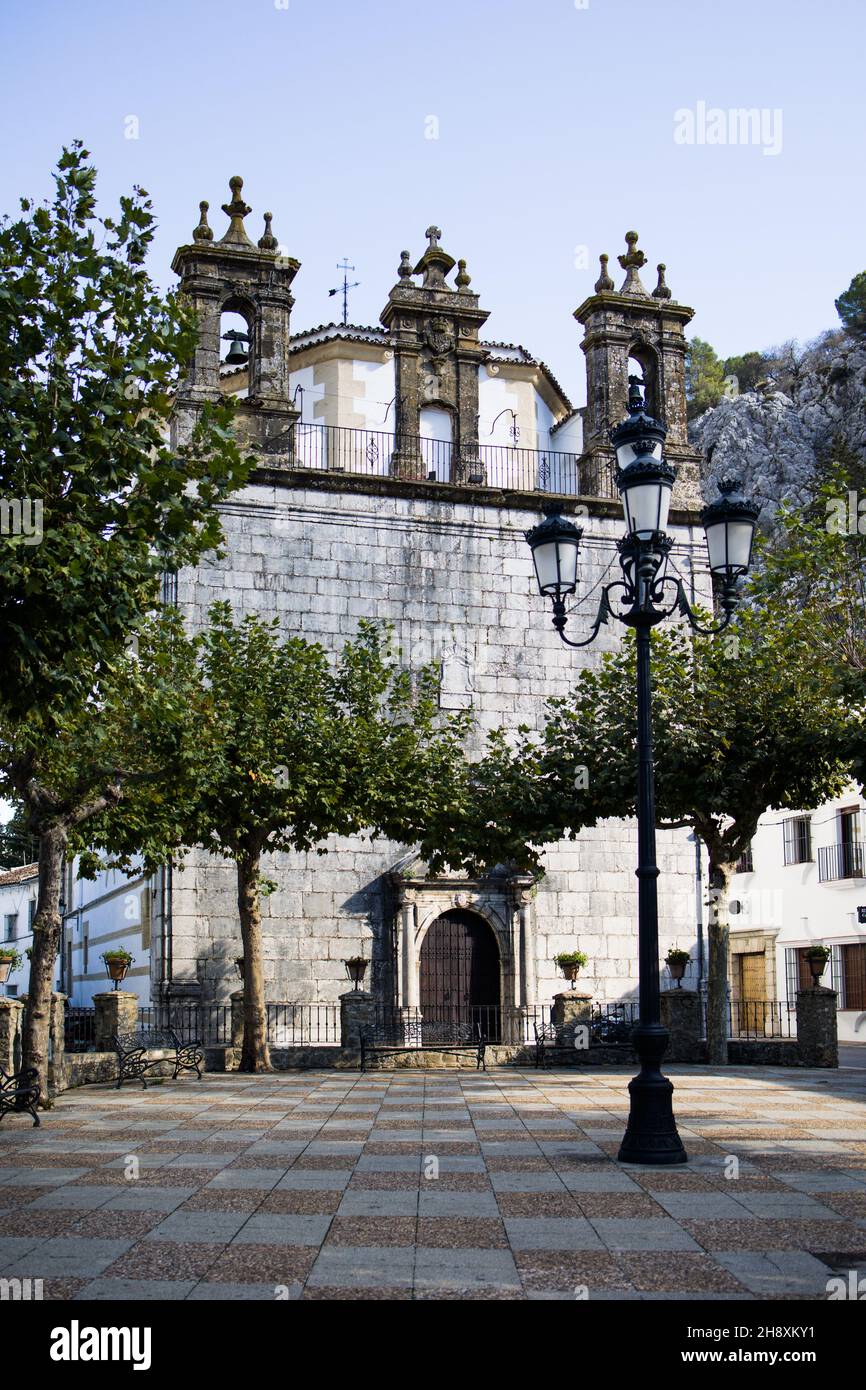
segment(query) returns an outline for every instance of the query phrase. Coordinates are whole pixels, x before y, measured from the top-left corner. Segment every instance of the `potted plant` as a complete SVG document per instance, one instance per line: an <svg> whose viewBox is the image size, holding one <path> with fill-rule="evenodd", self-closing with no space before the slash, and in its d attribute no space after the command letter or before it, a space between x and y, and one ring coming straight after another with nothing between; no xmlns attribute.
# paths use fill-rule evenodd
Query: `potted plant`
<svg viewBox="0 0 866 1390"><path fill-rule="evenodd" d="M19 969L23 962L23 958L19 952L13 947L0 947L0 983L5 983L11 973Z"/></svg>
<svg viewBox="0 0 866 1390"><path fill-rule="evenodd" d="M580 951L560 953L554 957L554 961L566 980L570 981L573 989L579 970L587 964L588 958L586 954Z"/></svg>
<svg viewBox="0 0 866 1390"><path fill-rule="evenodd" d="M109 977L114 983L115 990L126 976L130 967L134 961L134 957L127 951L123 949L115 949L104 952L101 957L105 965Z"/></svg>
<svg viewBox="0 0 866 1390"><path fill-rule="evenodd" d="M353 990L360 991L368 965L368 961L363 957L358 956L346 959L344 963L348 977L352 983Z"/></svg>
<svg viewBox="0 0 866 1390"><path fill-rule="evenodd" d="M678 948L672 948L668 950L665 961L671 976L677 983L678 988L682 988L682 980L687 966L691 959L689 951Z"/></svg>
<svg viewBox="0 0 866 1390"><path fill-rule="evenodd" d="M817 988L831 954L831 949L823 944L816 944L805 949L804 954L812 974L813 988Z"/></svg>

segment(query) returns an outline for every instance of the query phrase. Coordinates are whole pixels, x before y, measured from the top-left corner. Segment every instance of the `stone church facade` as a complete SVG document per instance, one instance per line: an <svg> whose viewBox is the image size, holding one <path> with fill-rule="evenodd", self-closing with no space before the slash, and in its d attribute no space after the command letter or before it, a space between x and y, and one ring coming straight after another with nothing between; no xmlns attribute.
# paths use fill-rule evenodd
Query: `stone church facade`
<svg viewBox="0 0 866 1390"><path fill-rule="evenodd" d="M202 623L213 600L228 598L237 612L279 618L284 628L337 649L366 617L392 622L407 664L441 663L443 709L473 707L479 732L526 723L540 727L545 698L567 694L582 663L594 663L620 639L613 628L594 646L575 654L561 645L536 587L524 534L553 499L585 527L581 585L571 624L591 623L598 597L588 597L614 563L622 522L606 429L625 415L629 361L643 370L649 408L668 423L668 454L679 470L671 517L674 564L706 601L709 582L699 519L698 460L686 437L684 380L685 328L693 311L673 299L663 279L649 292L639 279L644 257L630 232L617 290L604 257L593 293L576 311L587 365L588 405L576 412L548 368L523 347L484 340L484 310L462 259L455 264L434 225L418 261L404 250L378 325L293 330L291 285L300 265L276 244L269 213L257 244L249 235L240 179L232 179L228 231L216 240L204 205L191 242L177 251L173 265L200 318L198 352L178 393L173 433L181 442L204 404L229 391L239 398L238 425L260 462L247 487L224 506L225 555L180 573L173 595L192 628ZM441 952L463 948L485 964L463 1003L498 1008L503 1039L519 1036L520 1019L563 987L552 958L561 950L582 949L590 959L581 979L599 1001L635 997L637 980L635 824L609 821L545 851L545 878L538 884L503 870L476 882L463 876L432 878L409 846L361 837L330 842L327 855L272 855L262 866L279 888L262 902L267 996L273 1001L334 1002L348 986L343 961L360 953L373 963L366 986L387 1005L431 1007L450 987ZM240 945L232 865L197 852L156 886L151 956L151 991L220 1002L239 985L234 964ZM661 951L674 944L694 951L701 896L694 841L679 829L659 834ZM245 326L246 347L230 349L237 367L221 362L224 326L230 313Z"/></svg>

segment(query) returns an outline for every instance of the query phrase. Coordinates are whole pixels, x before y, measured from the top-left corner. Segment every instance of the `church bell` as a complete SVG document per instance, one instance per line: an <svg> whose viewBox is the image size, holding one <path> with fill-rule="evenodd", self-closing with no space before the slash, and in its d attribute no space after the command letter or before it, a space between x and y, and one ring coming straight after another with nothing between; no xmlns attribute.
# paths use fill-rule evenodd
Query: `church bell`
<svg viewBox="0 0 866 1390"><path fill-rule="evenodd" d="M230 340L230 346L224 361L226 365L234 367L244 366L248 363L249 354L245 343L249 342L249 336L236 330L232 330L223 335L224 339Z"/></svg>

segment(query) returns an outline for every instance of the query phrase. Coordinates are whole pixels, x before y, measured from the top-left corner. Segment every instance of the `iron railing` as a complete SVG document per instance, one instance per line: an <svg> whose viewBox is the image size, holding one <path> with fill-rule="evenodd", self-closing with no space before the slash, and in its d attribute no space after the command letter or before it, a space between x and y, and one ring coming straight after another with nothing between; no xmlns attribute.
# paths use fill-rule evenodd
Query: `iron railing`
<svg viewBox="0 0 866 1390"><path fill-rule="evenodd" d="M182 1042L217 1046L230 1044L231 1040L231 1006L227 1004L190 1001L169 1001L139 1008L139 1027L158 1029L172 1028Z"/></svg>
<svg viewBox="0 0 866 1390"><path fill-rule="evenodd" d="M864 848L862 844L853 842L841 842L834 845L818 847L818 860L819 882L828 882L860 877L864 877Z"/></svg>
<svg viewBox="0 0 866 1390"><path fill-rule="evenodd" d="M447 1005L409 1009L379 1002L375 1008L374 1026L377 1036L394 1040L409 1036L414 1045L423 1046L427 1040L425 1030L429 1028L431 1041L446 1042L459 1042L466 1028L479 1029L481 1040L493 1044L502 1041L502 1026L501 1011L499 1005Z"/></svg>
<svg viewBox="0 0 866 1390"><path fill-rule="evenodd" d="M434 482L460 482L497 488L613 499L617 497L612 462L594 462L574 453L496 445L480 445L472 462L459 461L452 442L423 437L320 424L299 423L294 426L292 453L296 467L339 474L411 477Z"/></svg>
<svg viewBox="0 0 866 1390"><path fill-rule="evenodd" d="M334 1046L340 1044L340 1007L338 1003L307 1003L267 1002L267 1039L269 1044L276 1046Z"/></svg>
<svg viewBox="0 0 866 1390"><path fill-rule="evenodd" d="M64 1045L67 1052L79 1053L95 1050L95 1007L71 1006L67 1003L64 1018Z"/></svg>
<svg viewBox="0 0 866 1390"><path fill-rule="evenodd" d="M728 1009L729 1035L731 1039L795 1038L797 1033L796 1020L796 1005L787 1001L769 1000L760 1001L734 1000L729 1002Z"/></svg>

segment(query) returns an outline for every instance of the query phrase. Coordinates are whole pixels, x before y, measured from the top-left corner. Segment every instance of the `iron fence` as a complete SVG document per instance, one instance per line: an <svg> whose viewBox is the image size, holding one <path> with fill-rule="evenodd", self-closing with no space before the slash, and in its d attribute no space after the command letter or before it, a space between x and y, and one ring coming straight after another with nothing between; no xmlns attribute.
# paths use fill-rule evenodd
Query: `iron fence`
<svg viewBox="0 0 866 1390"><path fill-rule="evenodd" d="M338 1003L309 1003L267 1002L267 1041L273 1046L338 1046L340 1042L340 1007Z"/></svg>
<svg viewBox="0 0 866 1390"><path fill-rule="evenodd" d="M204 1045L228 1045L231 1041L231 1006L226 1004L191 1001L178 1002L169 1000L154 1005L139 1007L139 1027L158 1029L171 1028L183 1043L199 1042Z"/></svg>
<svg viewBox="0 0 866 1390"><path fill-rule="evenodd" d="M760 1001L730 1000L728 1006L728 1019L729 1035L731 1039L788 1038L796 1037L796 1005L787 1001L769 1000Z"/></svg>
<svg viewBox="0 0 866 1390"><path fill-rule="evenodd" d="M66 1051L76 1053L95 1051L95 1008L91 1006L71 1006L67 1004L64 1017L64 1046Z"/></svg>
<svg viewBox="0 0 866 1390"><path fill-rule="evenodd" d="M519 490L614 499L617 495L612 462L594 462L574 453L498 445L480 445L477 450L477 468L460 463L452 442L423 437L321 424L299 423L294 428L293 456L297 467L336 473L372 476L415 476L434 482L462 481L507 490Z"/></svg>

